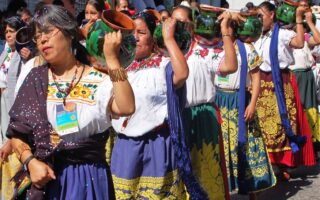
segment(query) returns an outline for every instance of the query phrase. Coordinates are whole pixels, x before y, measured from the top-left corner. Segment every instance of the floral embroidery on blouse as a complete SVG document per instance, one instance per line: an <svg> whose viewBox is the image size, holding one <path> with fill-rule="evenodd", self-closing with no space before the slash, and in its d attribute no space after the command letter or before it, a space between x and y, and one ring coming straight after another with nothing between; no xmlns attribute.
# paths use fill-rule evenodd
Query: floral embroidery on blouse
<svg viewBox="0 0 320 200"><path fill-rule="evenodd" d="M248 61L247 59L248 65L248 70L252 70L261 65L262 61L262 58L260 57L252 44L248 44L247 42L247 44L249 48L249 52L247 52ZM235 49L237 56L241 57L240 56L239 48L237 44L235 44Z"/></svg>
<svg viewBox="0 0 320 200"><path fill-rule="evenodd" d="M208 55L209 51L207 48L202 48L204 49L196 49L194 52L195 55L200 56L203 58L204 58Z"/></svg>
<svg viewBox="0 0 320 200"><path fill-rule="evenodd" d="M142 69L149 68L159 67L162 60L162 56L161 56L157 54L152 54L151 56L145 59L143 59L139 61L135 60L127 69L127 71L137 71Z"/></svg>
<svg viewBox="0 0 320 200"><path fill-rule="evenodd" d="M211 51L213 52L212 59L216 59L218 58L220 53L224 51L223 47L223 43L222 42L218 42L218 43L212 46L207 46L211 48L208 48L204 45L200 45L199 44L200 48L196 47L197 42L193 41L190 51L185 55L186 59L187 59L193 54L202 58L204 58L209 55L210 50Z"/></svg>
<svg viewBox="0 0 320 200"><path fill-rule="evenodd" d="M104 74L100 72L93 68L92 68L88 75L81 80L80 81L71 91L67 98L67 100L76 100L85 103L94 105L95 104L96 96L97 89L100 83L106 78L106 74ZM48 93L47 98L50 101L61 101L64 96L57 88L52 78L53 77L49 77ZM59 82L59 87L64 90L69 87L70 82L60 81Z"/></svg>

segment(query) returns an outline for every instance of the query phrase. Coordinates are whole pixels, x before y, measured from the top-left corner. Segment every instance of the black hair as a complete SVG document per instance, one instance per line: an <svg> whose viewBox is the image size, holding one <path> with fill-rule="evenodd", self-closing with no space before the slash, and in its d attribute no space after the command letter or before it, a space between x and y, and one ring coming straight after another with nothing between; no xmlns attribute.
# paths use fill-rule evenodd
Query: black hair
<svg viewBox="0 0 320 200"><path fill-rule="evenodd" d="M57 28L63 33L65 37L71 38L72 42L72 48L76 53L76 59L85 64L89 64L90 63L87 56L88 55L86 50L79 42L78 28L77 23L74 17L68 10L61 6L51 5L45 5L35 13L32 24L35 31L36 27L37 28L43 31L47 29L51 25Z"/></svg>
<svg viewBox="0 0 320 200"><path fill-rule="evenodd" d="M42 7L46 5L46 3L42 1L38 2L35 6L35 11L34 9L35 13L39 10L43 8Z"/></svg>
<svg viewBox="0 0 320 200"><path fill-rule="evenodd" d="M227 0L222 0L221 3L221 7L225 8L229 8L229 4Z"/></svg>
<svg viewBox="0 0 320 200"><path fill-rule="evenodd" d="M83 22L83 21L85 18L85 10L83 10L79 13L78 14L76 19L77 19L78 26L81 26Z"/></svg>
<svg viewBox="0 0 320 200"><path fill-rule="evenodd" d="M7 10L8 16L12 16L16 15L17 11L22 8L26 8L27 7L27 3L23 0L11 0L7 7Z"/></svg>
<svg viewBox="0 0 320 200"><path fill-rule="evenodd" d="M156 17L148 13L141 11L143 12L140 12L136 14L132 17L133 20L138 19L142 19L146 24L152 36L156 27L156 21L157 21Z"/></svg>
<svg viewBox="0 0 320 200"><path fill-rule="evenodd" d="M273 21L276 21L276 6L273 4L267 1L265 1L261 3L258 7L259 8L264 8L268 10L270 12L274 12L274 16Z"/></svg>
<svg viewBox="0 0 320 200"><path fill-rule="evenodd" d="M249 2L244 6L246 7L250 10L255 8L255 4L254 6L253 2Z"/></svg>
<svg viewBox="0 0 320 200"><path fill-rule="evenodd" d="M21 17L15 16L12 17L8 17L10 18L5 19L5 26L8 26L16 30L17 31L21 28L27 25L19 18Z"/></svg>
<svg viewBox="0 0 320 200"><path fill-rule="evenodd" d="M93 6L98 12L102 13L102 11L106 9L105 4L103 0L87 0L86 4L85 5L87 6L89 4Z"/></svg>
<svg viewBox="0 0 320 200"><path fill-rule="evenodd" d="M21 19L21 16L24 14L28 14L26 15L32 16L32 14L30 10L26 8L22 8L24 7L20 8L17 12L17 14Z"/></svg>
<svg viewBox="0 0 320 200"><path fill-rule="evenodd" d="M260 8L264 7L265 8L269 11L271 12L275 12L276 10L276 9L275 5L269 2L269 1L265 1L261 3L258 7Z"/></svg>
<svg viewBox="0 0 320 200"><path fill-rule="evenodd" d="M188 7L181 5L177 5L179 6L174 7L171 14L172 16L172 13L176 10L181 9L187 12L187 15L189 20L192 21L192 9Z"/></svg>
<svg viewBox="0 0 320 200"><path fill-rule="evenodd" d="M62 0L55 0L51 3L54 5L64 6L64 4Z"/></svg>

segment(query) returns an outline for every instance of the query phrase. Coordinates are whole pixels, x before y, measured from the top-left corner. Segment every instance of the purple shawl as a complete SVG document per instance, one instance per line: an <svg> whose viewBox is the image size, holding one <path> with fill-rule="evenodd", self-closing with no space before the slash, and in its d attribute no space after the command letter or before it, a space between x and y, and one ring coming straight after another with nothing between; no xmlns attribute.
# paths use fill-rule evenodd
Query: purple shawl
<svg viewBox="0 0 320 200"><path fill-rule="evenodd" d="M52 153L54 148L50 141L50 134L53 130L53 128L49 121L48 121L46 105L47 100L48 80L48 66L44 65L39 67L33 68L25 80L19 91L15 101L9 113L10 117L10 121L7 133L8 138L15 137L20 138L29 144L33 151L34 156L38 159L42 161L47 161L47 157L48 159Z"/></svg>
<svg viewBox="0 0 320 200"><path fill-rule="evenodd" d="M14 137L19 138L29 144L32 149L34 155L37 159L50 164L49 158L52 153L54 148L50 142L50 134L53 129L51 124L49 123L47 115L46 106L48 83L48 66L44 65L36 68L33 68L25 80L21 87L14 103L9 113L10 117L10 121L6 136L10 138ZM33 186L27 193L28 199L43 199L44 197L43 189L38 189ZM22 184L19 182L27 174L22 168L13 178L17 185ZM14 194L17 195L17 189Z"/></svg>

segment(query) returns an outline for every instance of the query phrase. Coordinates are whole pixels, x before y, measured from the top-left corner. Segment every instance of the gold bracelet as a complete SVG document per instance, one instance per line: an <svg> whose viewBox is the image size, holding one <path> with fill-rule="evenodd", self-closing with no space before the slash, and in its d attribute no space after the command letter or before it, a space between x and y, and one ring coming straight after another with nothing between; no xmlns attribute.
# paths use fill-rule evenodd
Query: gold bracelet
<svg viewBox="0 0 320 200"><path fill-rule="evenodd" d="M127 74L126 70L122 68L118 68L120 69L116 69L112 70L110 69L109 68L108 73L112 82L118 82L127 80L128 77Z"/></svg>
<svg viewBox="0 0 320 200"><path fill-rule="evenodd" d="M24 143L21 143L18 147L14 149L14 151L16 154L19 160L21 161L21 157L24 152L28 150L32 151L31 150L30 146Z"/></svg>

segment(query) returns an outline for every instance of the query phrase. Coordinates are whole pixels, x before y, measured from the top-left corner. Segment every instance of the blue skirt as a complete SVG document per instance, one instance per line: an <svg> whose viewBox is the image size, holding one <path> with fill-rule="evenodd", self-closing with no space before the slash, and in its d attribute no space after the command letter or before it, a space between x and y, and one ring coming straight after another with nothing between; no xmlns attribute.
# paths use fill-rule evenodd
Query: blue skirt
<svg viewBox="0 0 320 200"><path fill-rule="evenodd" d="M173 148L170 135L168 128L162 128L162 129L150 132L140 137L128 137L122 134L119 134L113 149L111 161L111 171L116 195L116 199L162 199L166 198L171 199L186 199L186 193L184 185L179 177Z"/></svg>
<svg viewBox="0 0 320 200"><path fill-rule="evenodd" d="M57 179L55 181L51 181L47 186L46 191L47 196L46 199L55 200L61 199L62 200L68 199L69 200L93 200L91 199L100 200L114 200L114 193L111 179L110 170L107 164L99 163L101 164L83 164L65 165L56 170L56 175Z"/></svg>
<svg viewBox="0 0 320 200"><path fill-rule="evenodd" d="M256 119L246 124L247 136L246 157L247 161L245 169L245 179L248 190L247 192L256 192L267 189L275 185L276 181L264 142L257 120ZM218 90L216 94L215 101L216 105L219 107L222 119L222 131L224 147L224 151L226 160L228 178L229 188L230 191L234 190L238 190L238 176L239 172L238 165L238 109L239 101L238 92L230 92ZM250 95L248 92L246 96L248 103Z"/></svg>

